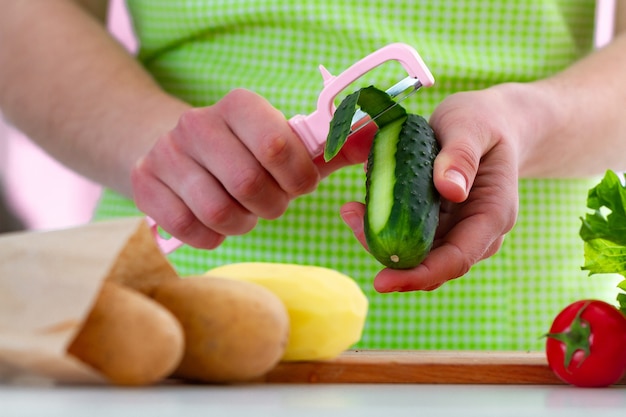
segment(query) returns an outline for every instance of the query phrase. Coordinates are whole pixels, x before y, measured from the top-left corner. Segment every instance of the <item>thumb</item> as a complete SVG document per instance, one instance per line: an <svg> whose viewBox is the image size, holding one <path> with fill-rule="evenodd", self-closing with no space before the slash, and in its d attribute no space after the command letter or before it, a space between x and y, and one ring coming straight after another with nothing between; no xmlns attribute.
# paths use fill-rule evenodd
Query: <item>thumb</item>
<svg viewBox="0 0 626 417"><path fill-rule="evenodd" d="M433 179L435 186L441 195L447 200L457 203L464 202L467 198L476 174L476 170L469 164L465 164L461 163L462 159L457 149L449 148L443 148L437 157L434 164Z"/></svg>
<svg viewBox="0 0 626 417"><path fill-rule="evenodd" d="M475 124L457 119L455 123L449 123L445 117L440 117L434 112L431 122L441 149L434 162L433 175L435 186L441 195L449 201L457 203L465 201L476 177L482 154L484 138Z"/></svg>

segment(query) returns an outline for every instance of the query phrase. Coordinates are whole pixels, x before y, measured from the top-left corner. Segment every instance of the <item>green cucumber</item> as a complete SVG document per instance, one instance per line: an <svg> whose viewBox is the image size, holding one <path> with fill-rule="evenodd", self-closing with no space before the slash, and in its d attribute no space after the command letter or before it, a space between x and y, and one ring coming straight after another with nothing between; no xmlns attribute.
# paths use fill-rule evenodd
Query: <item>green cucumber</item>
<svg viewBox="0 0 626 417"><path fill-rule="evenodd" d="M424 118L415 114L408 114L406 118L387 125L377 133L369 155L366 182L366 191L365 236L370 251L383 265L396 269L412 268L420 264L431 249L439 219L440 197L433 184L433 162L439 148L432 130Z"/></svg>
<svg viewBox="0 0 626 417"><path fill-rule="evenodd" d="M364 228L366 240L370 252L381 264L394 269L408 269L419 265L431 249L439 219L440 197L433 183L433 162L439 150L439 146L433 131L426 120L419 115L407 113L402 107L397 105L383 114L385 119L376 117L375 121L379 128L371 147L367 165ZM349 133L349 126L357 105L372 118L395 102L386 93L373 87L367 87L352 94L341 102L332 120L324 156L328 160L337 154L345 142Z"/></svg>

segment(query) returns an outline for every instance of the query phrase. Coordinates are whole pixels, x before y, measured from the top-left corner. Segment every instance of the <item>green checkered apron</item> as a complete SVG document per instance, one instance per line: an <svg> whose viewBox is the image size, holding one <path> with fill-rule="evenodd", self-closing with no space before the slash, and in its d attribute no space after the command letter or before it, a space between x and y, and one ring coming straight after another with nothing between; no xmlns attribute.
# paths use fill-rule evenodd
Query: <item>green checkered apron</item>
<svg viewBox="0 0 626 417"><path fill-rule="evenodd" d="M317 67L321 62L335 75L360 58L390 42L402 41L414 45L434 73L436 84L405 101L407 109L427 117L444 97L456 91L483 88L498 82L532 80L558 71L592 49L594 1L482 0L415 1L253 0L205 1L198 0L128 0L140 46L139 59L166 90L198 106L213 104L236 86L251 89L266 97L288 117L313 111L322 83ZM184 247L169 256L182 275L200 273L218 265L244 261L282 262L318 265L335 269L353 277L369 297L370 309L360 348L537 350L543 348L542 334L546 332L554 315L569 302L586 296L613 300L616 280L588 276L579 269L583 262L582 241L578 238L579 218L585 211L586 192L597 180L522 180L519 221L497 255L476 265L467 275L432 292L377 294L372 287L372 279L381 266L363 249L339 217L341 203L364 199L364 175L362 165L341 170L322 182L314 193L295 200L281 219L261 222L246 236L229 237L216 251L201 251ZM105 191L95 219L139 214L131 202ZM386 88L405 76L403 70L390 64L368 75L364 83Z"/></svg>

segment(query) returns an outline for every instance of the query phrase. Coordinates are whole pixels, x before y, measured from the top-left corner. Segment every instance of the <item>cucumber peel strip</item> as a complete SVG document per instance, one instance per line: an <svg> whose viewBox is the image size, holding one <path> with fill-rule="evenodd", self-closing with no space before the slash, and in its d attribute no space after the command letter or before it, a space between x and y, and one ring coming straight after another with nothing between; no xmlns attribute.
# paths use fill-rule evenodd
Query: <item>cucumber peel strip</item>
<svg viewBox="0 0 626 417"><path fill-rule="evenodd" d="M385 92L373 86L369 86L360 89L344 98L337 108L332 118L328 135L324 150L324 158L326 163L336 156L344 145L351 131L352 119L354 115L359 108L366 113L372 118L378 116L374 121L380 130L387 125L399 119L407 116L406 110L398 104Z"/></svg>

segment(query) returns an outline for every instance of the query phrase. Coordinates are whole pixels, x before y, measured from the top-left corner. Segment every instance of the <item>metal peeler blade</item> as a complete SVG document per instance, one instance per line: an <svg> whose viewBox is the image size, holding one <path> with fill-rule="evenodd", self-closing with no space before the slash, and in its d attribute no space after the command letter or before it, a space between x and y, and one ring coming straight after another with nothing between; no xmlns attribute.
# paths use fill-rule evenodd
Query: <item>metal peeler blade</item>
<svg viewBox="0 0 626 417"><path fill-rule="evenodd" d="M359 109L352 118L352 128L349 134L354 134L369 124L373 122L388 111L416 92L423 86L419 79L409 76L408 76L385 91L389 96L396 99L394 104L388 107L373 117L370 118L366 113Z"/></svg>

